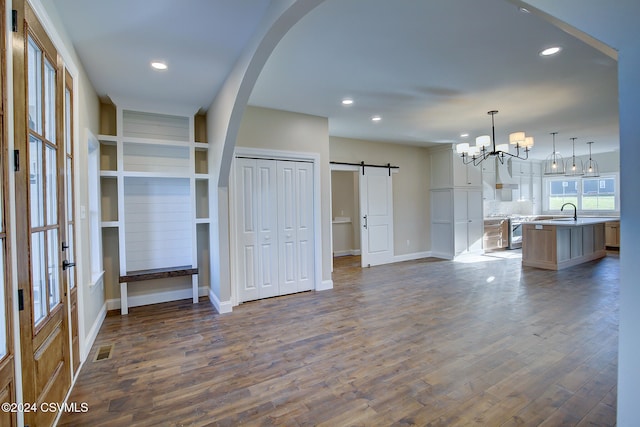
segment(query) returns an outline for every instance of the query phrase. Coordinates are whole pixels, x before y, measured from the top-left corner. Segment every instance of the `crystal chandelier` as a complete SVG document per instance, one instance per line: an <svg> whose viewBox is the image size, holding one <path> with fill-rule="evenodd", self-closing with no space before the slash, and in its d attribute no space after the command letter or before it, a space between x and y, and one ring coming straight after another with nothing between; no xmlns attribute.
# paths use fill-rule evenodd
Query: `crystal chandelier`
<svg viewBox="0 0 640 427"><path fill-rule="evenodd" d="M552 132L551 134L553 138L553 150L551 154L546 158L544 165L544 175L565 175L565 165L564 160L560 153L556 151L555 144L555 136L559 132Z"/></svg>
<svg viewBox="0 0 640 427"><path fill-rule="evenodd" d="M515 146L516 154L509 153L509 144L500 144L496 145L495 138L494 116L499 112L497 110L493 110L486 113L492 116L492 138L488 135L484 135L477 137L475 146L470 146L469 143L461 143L456 145L456 152L461 155L464 164L468 164L473 163L474 167L491 156L495 156L503 164L505 157L512 157L524 160L528 159L530 148L534 145L534 141L533 137L527 137L524 132L517 132L509 134L509 143Z"/></svg>

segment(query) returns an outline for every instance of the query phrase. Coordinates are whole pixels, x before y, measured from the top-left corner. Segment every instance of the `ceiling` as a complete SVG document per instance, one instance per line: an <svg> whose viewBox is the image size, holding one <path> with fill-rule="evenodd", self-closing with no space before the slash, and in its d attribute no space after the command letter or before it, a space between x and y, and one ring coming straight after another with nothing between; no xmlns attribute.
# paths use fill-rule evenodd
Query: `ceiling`
<svg viewBox="0 0 640 427"><path fill-rule="evenodd" d="M576 155L587 153L586 141L594 141L593 153L618 150L617 62L531 13L526 13L505 0L327 0L304 18L284 37L265 65L249 100L252 105L328 117L331 136L422 145L469 141L492 130L488 110L500 110L495 117L497 143L505 142L508 133L521 130L536 138L531 157L543 160L551 151L551 132L557 132L557 150L570 156L570 137L576 137ZM185 105L194 111L207 108L269 5L269 0L154 0L152 9L147 0L56 0L55 7L98 94L117 100L144 100L148 103ZM544 48L557 45L564 49L557 55L545 58L537 54ZM159 73L148 66L153 59L164 59L170 68ZM345 96L355 100L351 106L340 105ZM370 120L375 114L382 118L378 123Z"/></svg>

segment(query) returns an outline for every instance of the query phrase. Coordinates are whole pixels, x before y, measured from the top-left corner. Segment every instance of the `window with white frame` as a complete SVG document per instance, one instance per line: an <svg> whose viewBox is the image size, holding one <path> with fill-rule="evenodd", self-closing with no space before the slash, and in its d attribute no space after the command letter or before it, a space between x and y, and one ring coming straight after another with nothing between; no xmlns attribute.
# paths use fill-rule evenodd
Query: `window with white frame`
<svg viewBox="0 0 640 427"><path fill-rule="evenodd" d="M615 212L619 211L619 195L618 174L607 174L599 177L545 177L543 181L544 185L543 187L544 203L543 210L549 212L559 211L564 203L574 203L577 207L578 211L598 213Z"/></svg>

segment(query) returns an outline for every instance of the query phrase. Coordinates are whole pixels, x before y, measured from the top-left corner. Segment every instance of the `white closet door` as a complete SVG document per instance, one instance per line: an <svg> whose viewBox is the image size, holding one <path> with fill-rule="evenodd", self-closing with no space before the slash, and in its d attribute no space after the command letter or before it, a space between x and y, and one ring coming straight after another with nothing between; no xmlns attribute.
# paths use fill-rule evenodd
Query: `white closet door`
<svg viewBox="0 0 640 427"><path fill-rule="evenodd" d="M314 207L313 190L313 164L309 163L297 163L296 168L298 201L297 212L297 243L298 265L298 277L297 292L311 290L315 288L314 277L314 262L315 258L314 247L313 211Z"/></svg>
<svg viewBox="0 0 640 427"><path fill-rule="evenodd" d="M285 161L277 161L278 178L279 260L280 291L281 295L313 289L313 185L313 165L308 163Z"/></svg>
<svg viewBox="0 0 640 427"><path fill-rule="evenodd" d="M277 226L277 209L276 164L272 161L237 158L236 162L237 216L237 251L238 273L240 301L247 301L279 295L278 281Z"/></svg>

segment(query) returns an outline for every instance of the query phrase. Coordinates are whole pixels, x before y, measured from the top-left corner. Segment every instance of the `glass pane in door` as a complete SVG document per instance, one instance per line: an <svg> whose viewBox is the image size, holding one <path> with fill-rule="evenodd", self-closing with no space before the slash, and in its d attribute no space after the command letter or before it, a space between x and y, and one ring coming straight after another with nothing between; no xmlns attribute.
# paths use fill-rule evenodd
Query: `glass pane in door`
<svg viewBox="0 0 640 427"><path fill-rule="evenodd" d="M49 309L52 310L60 301L60 271L58 251L59 246L58 243L58 229L47 230L48 256L48 266L47 270L48 278L47 276L49 292Z"/></svg>
<svg viewBox="0 0 640 427"><path fill-rule="evenodd" d="M65 175L67 183L66 187L66 201L67 221L73 221L73 198L72 165L72 159L67 157L66 162L66 168Z"/></svg>
<svg viewBox="0 0 640 427"><path fill-rule="evenodd" d="M46 304L47 291L46 288L46 272L44 232L32 233L31 257L32 269L33 314L34 324L38 324L47 315Z"/></svg>
<svg viewBox="0 0 640 427"><path fill-rule="evenodd" d="M44 201L43 170L42 147L42 141L30 135L29 157L30 179L30 199L31 221L31 228L44 226Z"/></svg>
<svg viewBox="0 0 640 427"><path fill-rule="evenodd" d="M71 135L72 131L71 126L71 93L69 88L65 88L65 147L65 151L67 155L72 155Z"/></svg>
<svg viewBox="0 0 640 427"><path fill-rule="evenodd" d="M44 91L45 98L44 102L45 116L45 138L49 141L56 143L56 135L55 133L56 129L55 114L56 110L55 105L55 80L56 72L54 68L47 59L45 62L45 68Z"/></svg>
<svg viewBox="0 0 640 427"><path fill-rule="evenodd" d="M57 189L57 177L56 156L57 152L55 148L48 146L46 148L46 193L47 215L47 225L54 225L58 222Z"/></svg>
<svg viewBox="0 0 640 427"><path fill-rule="evenodd" d="M42 51L30 37L28 43L28 116L29 128L40 134L42 133L42 95L41 91L42 71Z"/></svg>

